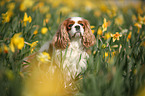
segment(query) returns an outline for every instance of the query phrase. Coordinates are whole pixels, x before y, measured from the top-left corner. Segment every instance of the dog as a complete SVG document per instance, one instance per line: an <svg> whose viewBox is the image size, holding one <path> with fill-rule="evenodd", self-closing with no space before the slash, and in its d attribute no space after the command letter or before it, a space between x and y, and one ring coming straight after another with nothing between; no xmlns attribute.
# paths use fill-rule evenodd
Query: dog
<svg viewBox="0 0 145 96"><path fill-rule="evenodd" d="M57 65L60 66L67 72L68 76L70 76L74 78L80 73L87 69L87 58L89 58L89 54L86 52L88 48L94 45L96 41L95 37L92 32L88 20L85 19L81 17L70 17L72 18L68 18L61 23L58 29L58 30L54 36L52 41L45 44L44 45L40 50L40 52L43 52L44 50L48 50L48 45L51 44L54 48L54 60ZM49 47L50 49L50 46Z"/></svg>
<svg viewBox="0 0 145 96"><path fill-rule="evenodd" d="M47 52L53 56L53 61L55 61L55 65L56 64L66 72L67 76L74 78L84 71L86 70L87 66L87 59L89 58L89 54L87 53L87 49L95 44L96 40L94 35L91 30L89 22L85 19L81 17L70 17L72 18L68 18L62 22L59 26L58 30L54 36L52 40L52 41L47 42L40 48L39 53L42 52L46 51Z"/></svg>

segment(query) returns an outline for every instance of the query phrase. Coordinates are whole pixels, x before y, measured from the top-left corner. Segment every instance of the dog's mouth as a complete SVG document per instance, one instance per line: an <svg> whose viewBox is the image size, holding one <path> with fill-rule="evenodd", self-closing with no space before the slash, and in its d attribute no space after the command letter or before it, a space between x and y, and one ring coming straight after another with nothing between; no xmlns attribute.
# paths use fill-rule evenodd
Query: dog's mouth
<svg viewBox="0 0 145 96"><path fill-rule="evenodd" d="M82 33L79 31L75 32L75 33L72 37L72 38L77 37L83 37Z"/></svg>

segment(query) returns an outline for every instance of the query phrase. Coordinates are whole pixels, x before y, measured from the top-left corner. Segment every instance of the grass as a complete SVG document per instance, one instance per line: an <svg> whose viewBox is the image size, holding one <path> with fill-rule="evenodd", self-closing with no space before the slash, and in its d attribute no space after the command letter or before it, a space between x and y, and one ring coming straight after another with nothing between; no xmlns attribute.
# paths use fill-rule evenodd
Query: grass
<svg viewBox="0 0 145 96"><path fill-rule="evenodd" d="M68 0L69 2L65 1L64 3L59 2L59 0L56 0L56 2L48 1L38 1L26 0L22 1L16 0L2 0L0 3L0 66L0 96L26 96L30 95L41 96L46 96L50 95L57 96L63 95L92 96L144 96L145 94L145 51L145 7L143 6L144 2L143 1L139 1L135 4L128 3L126 6L116 5L109 3L97 1L93 1L84 0L84 2L77 1L78 5L73 1ZM38 51L43 44L47 41L52 40L52 38L56 32L60 23L64 20L71 16L79 16L83 17L88 20L93 27L92 29L96 38L96 44L91 48L91 53L90 57L87 62L88 67L84 74L83 72L81 76L72 81L65 87L64 81L65 77L63 73L60 68L55 68L52 62L41 62L42 59L35 58L31 64L25 61L24 62L24 58ZM32 71L22 71L23 68L28 65L33 65ZM102 27L105 23L108 27ZM23 15L27 12L27 17ZM46 30L42 30L45 26ZM55 71L53 74L53 69ZM106 22L104 21L106 18Z"/></svg>

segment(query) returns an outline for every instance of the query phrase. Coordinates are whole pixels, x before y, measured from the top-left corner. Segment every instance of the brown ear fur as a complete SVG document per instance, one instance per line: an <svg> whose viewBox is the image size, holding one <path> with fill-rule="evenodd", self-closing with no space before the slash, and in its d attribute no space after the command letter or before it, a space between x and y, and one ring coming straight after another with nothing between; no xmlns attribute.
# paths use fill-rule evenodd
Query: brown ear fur
<svg viewBox="0 0 145 96"><path fill-rule="evenodd" d="M66 19L59 27L58 30L53 39L53 46L56 48L60 49L64 49L68 46L66 45L69 45L70 41L69 37L66 26L67 26L68 20L71 18Z"/></svg>
<svg viewBox="0 0 145 96"><path fill-rule="evenodd" d="M88 48L94 45L96 41L95 37L91 30L90 25L88 21L89 20L83 19L83 21L85 25L85 31L83 37L83 45L87 48Z"/></svg>

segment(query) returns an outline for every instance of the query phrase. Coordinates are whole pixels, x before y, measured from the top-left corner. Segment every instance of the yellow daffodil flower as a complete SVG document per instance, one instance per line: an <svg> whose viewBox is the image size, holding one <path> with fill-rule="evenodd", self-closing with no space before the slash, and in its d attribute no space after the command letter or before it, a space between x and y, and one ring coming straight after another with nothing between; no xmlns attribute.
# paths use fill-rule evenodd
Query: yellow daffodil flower
<svg viewBox="0 0 145 96"><path fill-rule="evenodd" d="M36 46L37 46L38 41L33 42L32 44L24 42L29 45L31 46L29 47L33 49L31 49L31 53L34 51L35 47Z"/></svg>
<svg viewBox="0 0 145 96"><path fill-rule="evenodd" d="M4 45L4 53L8 53L8 48L4 43L3 47Z"/></svg>
<svg viewBox="0 0 145 96"><path fill-rule="evenodd" d="M144 40L141 44L141 46L144 46L145 48L145 42Z"/></svg>
<svg viewBox="0 0 145 96"><path fill-rule="evenodd" d="M37 60L44 63L49 62L50 62L51 57L50 57L49 53L45 52L41 52L43 53L39 53L37 56Z"/></svg>
<svg viewBox="0 0 145 96"><path fill-rule="evenodd" d="M113 37L113 42L116 42L114 41L119 40L119 36L120 37L123 35L118 33L120 32L116 32L115 34L111 34L111 37Z"/></svg>
<svg viewBox="0 0 145 96"><path fill-rule="evenodd" d="M142 27L143 26L139 23L135 23L134 26L136 26L138 29L137 33L139 33L139 32Z"/></svg>
<svg viewBox="0 0 145 96"><path fill-rule="evenodd" d="M105 58L109 56L107 51L106 53L105 51Z"/></svg>
<svg viewBox="0 0 145 96"><path fill-rule="evenodd" d="M22 33L17 33L11 38L10 47L11 51L14 52L16 47L18 49L21 50L24 46L24 38L20 36Z"/></svg>
<svg viewBox="0 0 145 96"><path fill-rule="evenodd" d="M101 16L101 11L99 10L97 10L94 12L94 16L99 17Z"/></svg>
<svg viewBox="0 0 145 96"><path fill-rule="evenodd" d="M1 1L0 2L0 6L3 6L5 3L5 1L3 0Z"/></svg>
<svg viewBox="0 0 145 96"><path fill-rule="evenodd" d="M32 7L35 1L33 0L23 0L23 1L20 5L20 11L24 11L28 8Z"/></svg>
<svg viewBox="0 0 145 96"><path fill-rule="evenodd" d="M127 37L127 42L130 38L131 39L132 32L129 32L128 36Z"/></svg>
<svg viewBox="0 0 145 96"><path fill-rule="evenodd" d="M11 15L12 17L13 13L12 11L7 11L6 13L2 13L2 20L3 18L2 23L6 23L10 21Z"/></svg>
<svg viewBox="0 0 145 96"><path fill-rule="evenodd" d="M141 24L143 24L143 17L140 16L140 13L138 16L138 22Z"/></svg>
<svg viewBox="0 0 145 96"><path fill-rule="evenodd" d="M7 6L8 10L12 10L11 11L15 8L15 3L9 3Z"/></svg>
<svg viewBox="0 0 145 96"><path fill-rule="evenodd" d="M94 34L95 30L94 31L95 26L90 26L91 28L92 33Z"/></svg>
<svg viewBox="0 0 145 96"><path fill-rule="evenodd" d="M43 27L41 30L42 35L43 34L46 34L48 30L46 27Z"/></svg>
<svg viewBox="0 0 145 96"><path fill-rule="evenodd" d="M36 30L32 33L35 35L38 34L38 30Z"/></svg>
<svg viewBox="0 0 145 96"><path fill-rule="evenodd" d="M27 20L30 24L32 20L31 16L29 16L28 18L27 13L25 13L24 15L23 22L25 27L27 23Z"/></svg>
<svg viewBox="0 0 145 96"><path fill-rule="evenodd" d="M109 33L105 33L104 38L105 40L109 40L107 39L111 38L111 34Z"/></svg>
<svg viewBox="0 0 145 96"><path fill-rule="evenodd" d="M104 31L102 32L107 31L108 23L106 20L106 18L104 18L104 22L102 26L103 30Z"/></svg>
<svg viewBox="0 0 145 96"><path fill-rule="evenodd" d="M97 32L98 35L102 35L103 33L102 28L100 26Z"/></svg>

